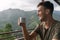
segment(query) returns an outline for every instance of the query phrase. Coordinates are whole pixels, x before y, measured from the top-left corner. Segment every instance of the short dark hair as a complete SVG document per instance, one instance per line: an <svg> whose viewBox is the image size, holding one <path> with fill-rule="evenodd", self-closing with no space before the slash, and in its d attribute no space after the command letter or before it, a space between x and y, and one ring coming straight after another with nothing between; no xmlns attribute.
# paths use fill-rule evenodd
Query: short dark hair
<svg viewBox="0 0 60 40"><path fill-rule="evenodd" d="M50 10L51 16L54 10L54 6L53 3L52 3L49 1L43 1L45 2L41 2L36 6L38 7L42 5L43 6L47 9L51 9Z"/></svg>

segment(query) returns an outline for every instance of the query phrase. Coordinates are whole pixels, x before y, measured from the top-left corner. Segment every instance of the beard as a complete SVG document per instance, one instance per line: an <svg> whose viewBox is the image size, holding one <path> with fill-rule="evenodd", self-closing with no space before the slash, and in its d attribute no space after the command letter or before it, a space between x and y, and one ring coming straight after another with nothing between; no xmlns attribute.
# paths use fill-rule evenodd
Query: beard
<svg viewBox="0 0 60 40"><path fill-rule="evenodd" d="M46 17L44 15L43 17L39 17L39 19L42 23L42 21L46 21Z"/></svg>

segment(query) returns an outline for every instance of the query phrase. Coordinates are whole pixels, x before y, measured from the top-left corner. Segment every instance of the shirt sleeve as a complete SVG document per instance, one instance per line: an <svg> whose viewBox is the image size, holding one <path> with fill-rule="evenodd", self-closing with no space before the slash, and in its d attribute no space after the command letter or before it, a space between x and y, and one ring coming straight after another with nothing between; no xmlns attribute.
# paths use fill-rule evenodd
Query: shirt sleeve
<svg viewBox="0 0 60 40"><path fill-rule="evenodd" d="M57 26L59 28L56 28L55 33L53 37L53 39L60 40L60 25L59 27Z"/></svg>

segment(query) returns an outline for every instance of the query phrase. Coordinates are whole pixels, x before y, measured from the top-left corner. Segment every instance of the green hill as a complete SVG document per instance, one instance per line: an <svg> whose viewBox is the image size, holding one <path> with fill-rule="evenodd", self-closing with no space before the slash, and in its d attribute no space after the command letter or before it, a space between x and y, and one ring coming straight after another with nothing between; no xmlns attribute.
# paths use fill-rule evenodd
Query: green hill
<svg viewBox="0 0 60 40"><path fill-rule="evenodd" d="M33 20L34 20L38 17L35 16L37 16L37 12L35 11L25 11L17 9L7 9L9 10L5 10L1 12L0 13L0 29L4 28L4 25L7 23L11 23L13 27L13 30L18 30L16 29L20 30L22 28L18 27L17 22L19 17L25 17L26 19L26 24L29 29L29 26Z"/></svg>
<svg viewBox="0 0 60 40"><path fill-rule="evenodd" d="M40 23L39 22L37 15L37 11L36 10L30 11L25 11L17 9L6 9L8 10L1 11L0 14L0 29L4 28L5 24L7 23L11 23L13 28L11 29L16 30L21 30L21 29L17 24L18 18L21 17L25 17L26 19L26 24L27 28L33 28L38 24L36 23ZM60 22L60 12L54 11L53 18L59 20ZM57 13L57 14L56 15L56 13Z"/></svg>

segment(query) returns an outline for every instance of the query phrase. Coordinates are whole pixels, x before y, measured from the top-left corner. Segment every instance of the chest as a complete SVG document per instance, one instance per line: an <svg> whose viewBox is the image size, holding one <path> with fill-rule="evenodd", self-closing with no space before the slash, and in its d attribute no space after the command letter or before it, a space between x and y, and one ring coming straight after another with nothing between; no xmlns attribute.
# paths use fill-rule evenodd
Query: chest
<svg viewBox="0 0 60 40"><path fill-rule="evenodd" d="M54 27L50 28L47 30L46 29L42 27L41 29L40 27L40 33L39 34L42 40L51 40L55 32L55 28Z"/></svg>

